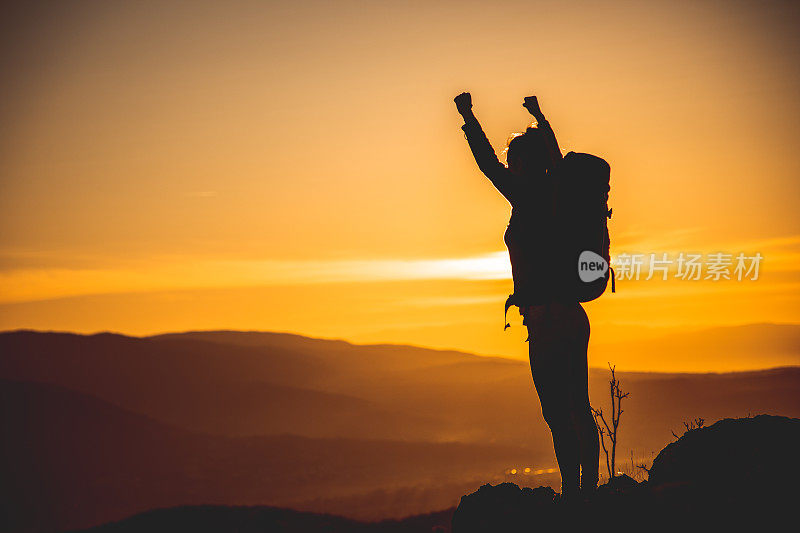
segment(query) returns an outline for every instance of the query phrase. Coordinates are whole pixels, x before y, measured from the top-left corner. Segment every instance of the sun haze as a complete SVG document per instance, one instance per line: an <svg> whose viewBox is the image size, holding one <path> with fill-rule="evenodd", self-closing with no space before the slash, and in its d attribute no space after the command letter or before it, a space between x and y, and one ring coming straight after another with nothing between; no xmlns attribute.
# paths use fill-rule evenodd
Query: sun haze
<svg viewBox="0 0 800 533"><path fill-rule="evenodd" d="M800 219L797 214L800 129L799 8L794 2L713 2L486 2L330 2L136 3L81 1L40 7L35 3L10 8L3 24L0 99L0 327L142 334L193 329L281 330L361 342L398 342L526 358L523 327L502 331L502 303L513 287L502 236L511 208L474 166L451 98L471 90L477 114L497 151L531 120L521 105L525 95L536 94L564 149L598 154L611 163L612 255L761 254L758 279L679 279L673 263L666 279L619 279L616 291L586 306L598 346L723 326L800 323ZM623 362L634 369L717 370L770 366L790 361L749 356L732 364L718 353L690 360L659 354Z"/></svg>

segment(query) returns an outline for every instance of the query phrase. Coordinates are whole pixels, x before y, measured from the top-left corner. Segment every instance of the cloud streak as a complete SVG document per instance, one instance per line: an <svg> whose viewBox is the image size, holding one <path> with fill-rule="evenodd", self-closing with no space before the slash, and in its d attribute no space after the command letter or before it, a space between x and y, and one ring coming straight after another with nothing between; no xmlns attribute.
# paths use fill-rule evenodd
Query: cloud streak
<svg viewBox="0 0 800 533"><path fill-rule="evenodd" d="M511 273L506 252L494 252L471 257L430 259L294 260L210 260L163 263L157 262L135 269L82 269L46 268L5 271L0 275L0 302L6 303L30 301L91 294L152 291L159 290L332 283L451 279L478 280L510 279Z"/></svg>
<svg viewBox="0 0 800 533"><path fill-rule="evenodd" d="M511 269L506 250L470 256L445 258L306 260L183 258L155 258L129 266L94 268L81 267L75 268L47 267L9 268L0 272L0 303L10 303L43 300L81 295L212 288L232 288L252 286L282 286L338 283L440 280L511 280ZM771 280L760 281L754 286L746 286L747 290L767 290L777 282L783 290L797 282L800 235L749 242L694 245L685 251L709 253L725 250L731 253L742 251L758 251L764 255L763 274L773 273ZM652 241L628 242L625 248L615 248L611 256L624 252L678 252L669 238L663 243ZM654 282L626 282L648 285L617 295L618 299L663 293L664 287ZM707 291L713 292L723 288L719 284L709 287L704 283L684 282L680 286L673 282L671 290L682 287L690 292Z"/></svg>

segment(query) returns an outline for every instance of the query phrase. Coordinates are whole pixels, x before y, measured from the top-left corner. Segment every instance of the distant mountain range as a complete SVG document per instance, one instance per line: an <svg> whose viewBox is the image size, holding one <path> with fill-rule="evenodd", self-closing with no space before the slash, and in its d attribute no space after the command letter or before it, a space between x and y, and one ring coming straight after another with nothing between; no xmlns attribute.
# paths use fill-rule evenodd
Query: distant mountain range
<svg viewBox="0 0 800 533"><path fill-rule="evenodd" d="M360 345L276 333L220 331L180 333L141 338L104 333L95 335L17 331L0 333L0 386L3 436L0 493L9 531L43 531L91 526L157 507L198 504L275 505L369 520L391 518L449 508L480 483L511 478L535 486L554 479L534 472L555 466L549 433L541 417L527 362L397 345ZM800 368L791 368L724 374L618 373L631 398L626 400L619 457L647 457L673 439L671 432L683 433L683 421L703 416L707 421L763 412L800 417ZM591 369L590 384L593 401L602 406L607 392L607 370ZM790 349L793 332L787 330L764 343ZM712 331L703 338L714 343Z"/></svg>
<svg viewBox="0 0 800 533"><path fill-rule="evenodd" d="M2 402L3 456L3 515L10 518L10 530L44 530L92 525L153 508L205 502L230 505L269 502L276 505L303 507L304 502L354 494L367 494L383 487L413 487L426 478L440 485L461 479L452 472L501 471L510 462L523 462L529 453L524 449L490 445L369 440L347 438L319 439L287 435L234 438L200 434L172 427L151 418L119 408L91 396L50 385L6 381L0 382ZM452 506L452 501L432 499L439 508Z"/></svg>

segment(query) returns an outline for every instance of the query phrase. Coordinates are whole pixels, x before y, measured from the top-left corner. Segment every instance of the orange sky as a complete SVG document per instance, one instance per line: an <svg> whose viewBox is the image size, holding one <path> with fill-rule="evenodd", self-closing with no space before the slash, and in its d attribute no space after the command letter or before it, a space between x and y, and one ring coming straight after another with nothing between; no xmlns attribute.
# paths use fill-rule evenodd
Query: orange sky
<svg viewBox="0 0 800 533"><path fill-rule="evenodd" d="M502 304L511 287L502 236L510 209L472 162L451 98L461 90L472 90L476 112L497 150L530 119L521 106L523 96L537 93L564 149L597 153L612 163L612 252L759 252L764 256L759 281L621 281L617 291L587 305L596 342L671 330L757 322L800 323L800 217L796 214L799 185L800 95L800 8L787 2L463 2L225 2L88 2L14 8L3 23L0 92L0 327L143 333L209 328L279 330L365 342L404 342L522 358L526 352L522 327L502 332Z"/></svg>

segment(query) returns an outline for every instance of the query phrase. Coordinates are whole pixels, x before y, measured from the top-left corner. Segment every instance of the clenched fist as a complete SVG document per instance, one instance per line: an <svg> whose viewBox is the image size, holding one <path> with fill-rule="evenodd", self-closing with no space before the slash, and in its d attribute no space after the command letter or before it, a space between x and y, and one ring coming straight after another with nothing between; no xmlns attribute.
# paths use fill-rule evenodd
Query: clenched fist
<svg viewBox="0 0 800 533"><path fill-rule="evenodd" d="M454 99L458 112L462 115L471 111L472 105L471 94L467 92L464 92L455 97Z"/></svg>
<svg viewBox="0 0 800 533"><path fill-rule="evenodd" d="M543 116L536 96L529 96L524 98L523 106L535 117Z"/></svg>

